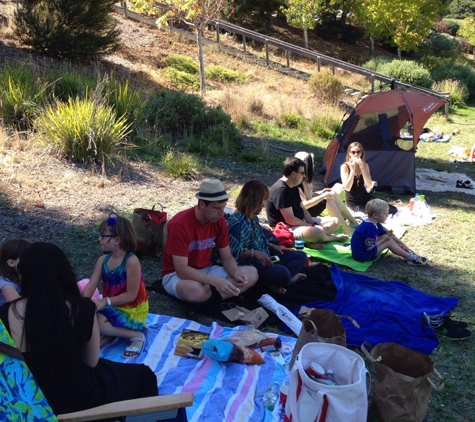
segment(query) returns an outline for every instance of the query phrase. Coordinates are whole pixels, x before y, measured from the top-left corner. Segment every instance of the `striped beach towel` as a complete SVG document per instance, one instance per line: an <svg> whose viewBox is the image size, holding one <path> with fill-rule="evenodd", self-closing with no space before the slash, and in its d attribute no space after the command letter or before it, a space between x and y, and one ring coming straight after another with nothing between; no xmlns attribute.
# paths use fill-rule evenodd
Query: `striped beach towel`
<svg viewBox="0 0 475 422"><path fill-rule="evenodd" d="M266 361L261 365L251 365L236 363L220 363L206 356L201 360L177 356L174 353L175 346L181 333L184 328L210 333L210 338L222 339L230 336L235 331L247 328L242 326L233 328L223 327L214 322L211 327L189 320L149 313L146 325L146 343L144 352L135 359L124 360L121 356L128 342L122 339L117 339L102 349L102 357L119 362L145 363L157 374L159 394L172 394L186 392L194 392L194 404L186 409L189 422L207 422L262 421L271 422L280 420L281 409L277 406L272 412L264 408L262 398L267 388L276 380L281 386L288 378L288 366L295 343L295 338L280 335L283 345L281 351L283 361L279 362L270 352L260 352Z"/></svg>

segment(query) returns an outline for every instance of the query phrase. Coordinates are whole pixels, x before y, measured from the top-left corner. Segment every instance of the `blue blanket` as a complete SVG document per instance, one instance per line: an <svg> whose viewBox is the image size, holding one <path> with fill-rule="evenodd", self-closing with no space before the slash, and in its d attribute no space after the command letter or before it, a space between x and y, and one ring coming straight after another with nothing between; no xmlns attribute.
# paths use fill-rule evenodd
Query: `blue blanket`
<svg viewBox="0 0 475 422"><path fill-rule="evenodd" d="M347 344L359 347L363 342L367 341L374 345L384 342L394 342L429 355L439 344L437 336L432 328L422 324L422 316L424 312L432 315L439 314L446 314L459 303L457 298L444 298L428 295L414 288L403 282L395 281L383 281L361 274L345 272L339 269L336 265L332 265L330 269L333 281L337 289L337 294L334 302L325 302L319 301L308 303L304 306L310 307L332 309L338 314L352 316L361 327L356 329L347 319L342 319L347 331Z"/></svg>

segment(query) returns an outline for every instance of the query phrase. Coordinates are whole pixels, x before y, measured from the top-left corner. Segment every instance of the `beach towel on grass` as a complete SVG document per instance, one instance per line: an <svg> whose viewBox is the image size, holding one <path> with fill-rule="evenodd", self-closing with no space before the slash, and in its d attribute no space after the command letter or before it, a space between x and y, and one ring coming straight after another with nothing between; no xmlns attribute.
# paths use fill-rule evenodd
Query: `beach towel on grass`
<svg viewBox="0 0 475 422"><path fill-rule="evenodd" d="M360 272L364 272L376 261L369 261L363 262L357 261L352 258L350 243L349 238L346 243L336 242L329 242L325 243L325 247L322 249L316 249L304 248L304 252L314 258L344 266ZM405 234L406 228L399 226L390 226L396 236L400 238ZM377 260L388 251L387 249L375 259Z"/></svg>
<svg viewBox="0 0 475 422"><path fill-rule="evenodd" d="M278 406L271 412L263 408L262 397L273 381L277 381L282 385L286 377L287 365L292 355L295 339L290 337L280 336L283 343L282 355L287 364L283 365L275 360L269 352L262 353L266 363L259 365L249 365L237 363L219 363L206 356L200 360L173 355L175 346L181 331L185 328L211 333L211 338L227 338L234 331L248 328L242 326L233 328L223 327L214 322L211 327L189 320L154 314L149 314L147 319L146 342L144 351L138 358L126 360L121 357L124 349L128 343L122 339L117 339L102 349L102 357L120 362L143 363L151 367L157 376L159 394L172 394L186 392L194 392L194 404L186 409L188 422L233 422L237 421L266 422L278 421Z"/></svg>
<svg viewBox="0 0 475 422"><path fill-rule="evenodd" d="M351 273L340 270L336 265L332 265L330 270L337 292L335 300L331 302L318 301L305 304L305 306L318 308L333 309L336 314L352 316L360 325L359 329L345 319L341 321L345 325L348 345L359 347L363 342L367 341L374 345L385 342L395 342L409 348L428 354L440 344L433 328L422 324L422 316L425 311L430 315L446 314L457 305L459 300L453 297L444 298L428 295L400 281L383 281L361 274Z"/></svg>

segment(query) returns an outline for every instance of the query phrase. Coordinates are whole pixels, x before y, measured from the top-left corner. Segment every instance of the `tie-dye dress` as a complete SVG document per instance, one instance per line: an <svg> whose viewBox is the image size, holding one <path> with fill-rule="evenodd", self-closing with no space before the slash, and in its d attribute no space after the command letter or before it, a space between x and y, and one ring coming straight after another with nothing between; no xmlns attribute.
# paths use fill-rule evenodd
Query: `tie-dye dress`
<svg viewBox="0 0 475 422"><path fill-rule="evenodd" d="M113 326L129 328L135 330L139 330L144 327L149 309L148 297L143 274L141 274L140 284L136 300L120 306L106 306L98 311L105 316ZM103 297L114 297L126 292L127 275L126 272L126 265L127 259L134 254L129 251L125 256L121 264L110 271L107 264L112 254L107 254L103 262L102 269L102 276L103 284L102 291Z"/></svg>

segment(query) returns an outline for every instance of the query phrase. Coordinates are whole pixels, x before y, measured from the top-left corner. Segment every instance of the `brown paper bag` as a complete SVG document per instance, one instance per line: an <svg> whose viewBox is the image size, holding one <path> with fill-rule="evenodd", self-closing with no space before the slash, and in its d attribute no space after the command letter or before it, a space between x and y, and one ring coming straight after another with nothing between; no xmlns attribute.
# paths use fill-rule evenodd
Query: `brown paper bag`
<svg viewBox="0 0 475 422"><path fill-rule="evenodd" d="M305 316L302 321L302 327L297 340L289 366L289 370L291 369L296 357L304 345L311 342L317 342L337 344L346 348L346 330L341 322L340 318L344 317L350 319L359 329L359 326L354 319L348 316L340 315L336 315L332 309L322 309L302 307L298 316Z"/></svg>
<svg viewBox="0 0 475 422"><path fill-rule="evenodd" d="M222 314L226 316L230 321L242 323L246 325L252 325L257 329L269 316L262 306L250 311L246 308L238 306L233 303L223 303L222 306L229 308L222 311Z"/></svg>
<svg viewBox="0 0 475 422"><path fill-rule="evenodd" d="M396 343L382 343L377 345L369 353L366 347L369 343L364 343L361 348L368 358L373 362L376 374L376 379L372 399L380 418L381 422L422 422L426 416L432 388L440 390L444 387L443 380L440 374L435 368L431 359L422 353L405 347ZM437 384L431 379L434 375L439 378Z"/></svg>

